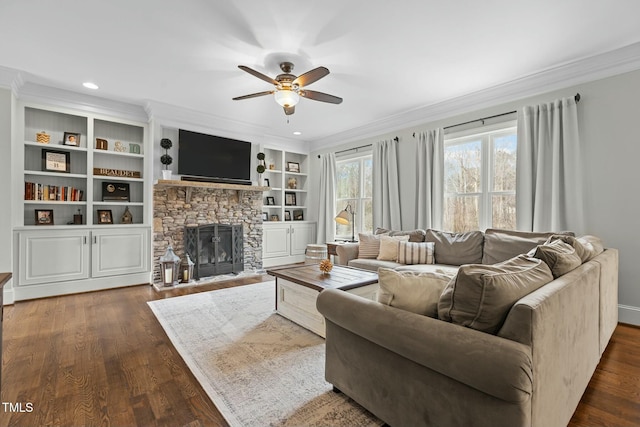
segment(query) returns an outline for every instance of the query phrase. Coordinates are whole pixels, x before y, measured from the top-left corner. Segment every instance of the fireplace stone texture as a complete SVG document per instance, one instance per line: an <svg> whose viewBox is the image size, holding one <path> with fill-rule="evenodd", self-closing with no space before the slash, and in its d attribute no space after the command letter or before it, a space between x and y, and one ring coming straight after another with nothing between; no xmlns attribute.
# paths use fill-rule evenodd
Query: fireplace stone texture
<svg viewBox="0 0 640 427"><path fill-rule="evenodd" d="M153 278L155 283L160 281L160 272L158 262L159 257L166 252L167 248L170 244L176 254L181 260L185 260L184 233L184 227L190 225L223 224L232 225L243 224L244 264L245 271L262 270L262 236L263 232L261 211L263 195L262 191L252 190L248 187L244 190L217 189L207 188L192 188L189 203L187 200L185 187L176 187L154 186L153 232L154 270Z"/></svg>

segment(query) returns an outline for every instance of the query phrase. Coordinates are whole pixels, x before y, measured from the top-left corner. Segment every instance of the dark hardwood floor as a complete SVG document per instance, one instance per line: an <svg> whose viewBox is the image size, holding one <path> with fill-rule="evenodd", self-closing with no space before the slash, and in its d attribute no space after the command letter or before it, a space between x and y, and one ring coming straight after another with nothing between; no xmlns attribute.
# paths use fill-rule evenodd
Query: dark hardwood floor
<svg viewBox="0 0 640 427"><path fill-rule="evenodd" d="M5 308L0 426L223 426L227 424L175 350L147 305L147 301L257 282L269 277L231 281L206 286L156 292L149 285L21 302ZM619 325L569 426L640 426L640 328L624 325Z"/></svg>

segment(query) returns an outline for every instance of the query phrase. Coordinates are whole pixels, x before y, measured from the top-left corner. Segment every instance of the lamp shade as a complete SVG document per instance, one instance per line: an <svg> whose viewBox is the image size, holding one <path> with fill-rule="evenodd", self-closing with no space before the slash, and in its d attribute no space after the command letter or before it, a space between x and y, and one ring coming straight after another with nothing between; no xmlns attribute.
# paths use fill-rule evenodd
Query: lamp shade
<svg viewBox="0 0 640 427"><path fill-rule="evenodd" d="M283 90L278 90L274 93L274 97L277 103L283 107L291 107L296 105L299 101L299 97L298 93L288 89L281 89Z"/></svg>
<svg viewBox="0 0 640 427"><path fill-rule="evenodd" d="M349 225L350 223L350 214L346 209L342 211L335 217L335 221L339 224L344 225Z"/></svg>

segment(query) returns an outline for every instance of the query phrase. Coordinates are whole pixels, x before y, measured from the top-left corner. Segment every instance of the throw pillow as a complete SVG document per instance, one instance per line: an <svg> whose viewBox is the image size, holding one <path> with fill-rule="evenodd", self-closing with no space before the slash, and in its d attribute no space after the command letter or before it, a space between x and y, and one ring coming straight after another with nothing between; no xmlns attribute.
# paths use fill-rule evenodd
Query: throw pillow
<svg viewBox="0 0 640 427"><path fill-rule="evenodd" d="M374 234L389 234L387 235L392 236L409 235L409 242L424 242L426 233L425 230L419 229L408 231L396 231L377 227Z"/></svg>
<svg viewBox="0 0 640 427"><path fill-rule="evenodd" d="M484 244L483 249L482 264L493 264L507 260L518 255L527 253L537 246L545 243L552 235L570 236L574 234L569 232L565 233L537 232L529 232L499 229L486 229L484 236Z"/></svg>
<svg viewBox="0 0 640 427"><path fill-rule="evenodd" d="M424 315L435 318L437 317L437 306L440 295L447 284L454 275L453 273L439 272L420 273L412 272L398 272L394 270L385 268L378 269L379 281L378 301L383 304L391 306L418 314Z"/></svg>
<svg viewBox="0 0 640 427"><path fill-rule="evenodd" d="M399 244L403 241L408 241L409 237L408 235L402 236L395 236L393 237L385 235L380 235L380 246L379 253L376 259L380 260L393 261L397 261Z"/></svg>
<svg viewBox="0 0 640 427"><path fill-rule="evenodd" d="M480 231L473 231L461 233L456 233L446 232L429 229L426 234L425 241L435 243L435 262L439 264L457 265L478 263L482 263L483 245L483 233Z"/></svg>
<svg viewBox="0 0 640 427"><path fill-rule="evenodd" d="M380 245L380 237L383 235L375 235L369 234L359 233L359 243L358 258L363 259L376 259L379 253Z"/></svg>
<svg viewBox="0 0 640 427"><path fill-rule="evenodd" d="M413 242L409 241L407 242L400 242L398 253L398 262L402 264L434 264L434 242Z"/></svg>
<svg viewBox="0 0 640 427"><path fill-rule="evenodd" d="M582 264L582 260L573 247L561 240L555 240L546 244L537 246L535 251L532 250L534 257L542 260L548 265L554 277L557 278L578 267Z"/></svg>
<svg viewBox="0 0 640 427"><path fill-rule="evenodd" d="M547 264L541 260L524 255L520 255L509 260L493 265L474 264L461 266L455 278L451 280L442 293L438 305L438 315L440 319L488 333L495 334L503 324L512 306L521 298L553 280L553 276Z"/></svg>

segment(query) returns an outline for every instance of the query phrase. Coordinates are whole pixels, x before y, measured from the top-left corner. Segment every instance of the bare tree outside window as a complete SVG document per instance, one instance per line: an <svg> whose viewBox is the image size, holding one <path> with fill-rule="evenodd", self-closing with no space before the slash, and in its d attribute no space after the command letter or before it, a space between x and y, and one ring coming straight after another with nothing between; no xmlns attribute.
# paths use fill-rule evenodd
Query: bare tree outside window
<svg viewBox="0 0 640 427"><path fill-rule="evenodd" d="M336 208L341 212L349 203L355 212L355 232L371 232L373 223L372 218L372 204L371 200L372 192L372 159L371 155L339 161L336 162ZM336 238L351 238L351 225L344 225L336 224Z"/></svg>
<svg viewBox="0 0 640 427"><path fill-rule="evenodd" d="M516 223L515 197L516 185L516 149L517 145L516 128L511 126L489 131L445 140L444 167L444 181L445 195L443 219L443 228L449 231L460 232L490 228L515 229Z"/></svg>

